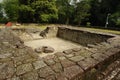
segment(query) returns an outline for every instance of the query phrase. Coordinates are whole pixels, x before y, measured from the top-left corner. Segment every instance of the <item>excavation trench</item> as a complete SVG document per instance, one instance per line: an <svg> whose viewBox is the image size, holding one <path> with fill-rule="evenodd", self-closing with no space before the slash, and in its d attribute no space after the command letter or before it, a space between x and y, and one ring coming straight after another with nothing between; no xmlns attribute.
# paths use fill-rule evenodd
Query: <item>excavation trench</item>
<svg viewBox="0 0 120 80"><path fill-rule="evenodd" d="M20 34L19 36L24 40L24 44L27 46L31 47L31 48L35 49L42 46L49 46L53 48L54 48L55 51L54 52L49 54L45 54L44 51L42 54L38 54L42 57L49 55L51 55L57 52L62 52L66 50L77 48L90 47L94 47L99 44L102 43L107 42L108 39L113 37L115 37L111 35L99 34L101 33L96 33L85 31L80 30L76 29L69 28L63 27L49 27L48 33L46 33L46 37L44 38L39 35L41 33L39 32L41 31L37 30L38 31L30 29L28 30L22 30L22 35ZM14 30L17 31L19 34L20 32L20 31L18 32L18 30Z"/></svg>
<svg viewBox="0 0 120 80"><path fill-rule="evenodd" d="M40 36L39 35L41 31L37 29L13 29L13 31L10 29L1 29L0 32L0 73L0 80L30 80L28 79L37 80L50 80L48 79L55 80L102 80L118 78L119 79L120 78L115 76L119 76L120 70L119 71L120 65L119 61L120 55L120 36L115 35L91 32L81 30L73 28L59 27L60 28L54 27L50 27L46 35L44 38ZM55 51L51 53L36 53L34 49L40 46L49 46L55 49ZM110 73L112 72L116 74L114 74Z"/></svg>

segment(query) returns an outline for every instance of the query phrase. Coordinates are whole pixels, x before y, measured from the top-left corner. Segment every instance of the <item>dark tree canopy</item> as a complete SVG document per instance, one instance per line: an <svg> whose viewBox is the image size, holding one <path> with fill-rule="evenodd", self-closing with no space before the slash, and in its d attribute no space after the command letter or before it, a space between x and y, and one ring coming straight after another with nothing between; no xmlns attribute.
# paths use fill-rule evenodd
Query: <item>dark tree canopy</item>
<svg viewBox="0 0 120 80"><path fill-rule="evenodd" d="M57 19L58 15L57 14L57 10L55 0L24 0L26 1L22 0L24 1L19 0L20 4L20 8L19 13L20 17L19 15L19 20L23 22L38 22L36 23L41 22L50 22L55 19Z"/></svg>
<svg viewBox="0 0 120 80"><path fill-rule="evenodd" d="M68 24L81 25L85 25L89 23L90 24L93 26L105 26L107 17L108 17L108 22L109 22L108 26L115 27L115 26L118 27L120 26L120 0L84 0L3 0L2 4L1 2L0 5L0 22L2 22L6 20L15 21L13 22L31 23L56 23ZM108 15L109 13L109 17Z"/></svg>

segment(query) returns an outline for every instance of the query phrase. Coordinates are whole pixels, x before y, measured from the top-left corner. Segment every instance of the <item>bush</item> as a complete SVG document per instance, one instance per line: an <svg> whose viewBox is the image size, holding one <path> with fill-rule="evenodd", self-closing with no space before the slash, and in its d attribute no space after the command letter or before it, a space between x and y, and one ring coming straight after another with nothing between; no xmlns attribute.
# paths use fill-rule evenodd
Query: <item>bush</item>
<svg viewBox="0 0 120 80"><path fill-rule="evenodd" d="M91 25L90 21L89 23L88 21L86 24L87 27L90 27Z"/></svg>

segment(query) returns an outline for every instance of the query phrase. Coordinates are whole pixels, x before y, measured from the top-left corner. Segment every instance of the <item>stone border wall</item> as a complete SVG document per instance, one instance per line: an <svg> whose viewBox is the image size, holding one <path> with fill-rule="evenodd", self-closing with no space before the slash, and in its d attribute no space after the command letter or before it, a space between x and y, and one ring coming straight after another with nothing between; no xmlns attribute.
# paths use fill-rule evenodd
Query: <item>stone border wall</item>
<svg viewBox="0 0 120 80"><path fill-rule="evenodd" d="M59 27L58 30L57 36L64 39L79 43L80 44L84 46L87 46L89 44L97 44L102 42L106 42L108 38L110 38L114 36L99 34L86 31L79 30L62 27Z"/></svg>
<svg viewBox="0 0 120 80"><path fill-rule="evenodd" d="M62 51L64 52L58 52L52 55L49 55L45 57L41 58L30 48L24 45L19 38L13 34L11 30L3 30L1 31L0 32L0 41L1 39L0 46L0 80L100 80L98 77L104 69L106 69L107 66L116 60L120 58L120 38L119 36L108 40L109 42L96 45L92 48L88 48L84 47L82 48L78 48ZM20 44L15 44L15 43L19 43Z"/></svg>

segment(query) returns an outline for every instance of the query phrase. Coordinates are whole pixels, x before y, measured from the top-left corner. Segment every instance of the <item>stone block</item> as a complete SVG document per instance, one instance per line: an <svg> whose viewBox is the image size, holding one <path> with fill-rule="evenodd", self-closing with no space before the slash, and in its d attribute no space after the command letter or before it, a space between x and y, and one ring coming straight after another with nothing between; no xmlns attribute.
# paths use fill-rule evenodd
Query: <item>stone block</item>
<svg viewBox="0 0 120 80"><path fill-rule="evenodd" d="M7 79L8 80L20 80L20 78L18 77L15 77Z"/></svg>
<svg viewBox="0 0 120 80"><path fill-rule="evenodd" d="M46 63L45 63L42 61L35 61L34 63L33 61L34 68L37 69L47 66Z"/></svg>
<svg viewBox="0 0 120 80"><path fill-rule="evenodd" d="M66 60L62 60L61 63L63 67L64 68L69 67L77 64L75 64L75 63L69 60L65 59Z"/></svg>
<svg viewBox="0 0 120 80"><path fill-rule="evenodd" d="M83 60L78 62L78 66L79 64L83 70L84 69L86 71L87 71L92 68L96 66L98 63L97 61L92 58L87 58Z"/></svg>
<svg viewBox="0 0 120 80"><path fill-rule="evenodd" d="M63 51L63 53L67 54L71 54L73 51L74 50L71 49Z"/></svg>
<svg viewBox="0 0 120 80"><path fill-rule="evenodd" d="M108 55L109 56L115 55L116 53L120 52L120 49L118 48L111 48L107 50L104 54Z"/></svg>
<svg viewBox="0 0 120 80"><path fill-rule="evenodd" d="M14 56L13 60L16 65L21 65L22 63L26 63L31 62L35 59L28 55L21 55L23 56L15 57Z"/></svg>
<svg viewBox="0 0 120 80"><path fill-rule="evenodd" d="M28 72L33 70L32 64L28 63L29 64L23 64L17 67L16 72L17 75L21 75Z"/></svg>
<svg viewBox="0 0 120 80"><path fill-rule="evenodd" d="M54 48L53 48L49 46L44 46L43 49L44 49L43 52L46 53L53 53L55 51Z"/></svg>
<svg viewBox="0 0 120 80"><path fill-rule="evenodd" d="M53 70L49 67L48 66L46 67L41 68L38 72L40 77L45 78L48 76L53 75L55 74Z"/></svg>
<svg viewBox="0 0 120 80"><path fill-rule="evenodd" d="M38 80L39 76L38 78L38 75L36 71L32 71L34 72L30 72L23 75L22 75L21 79L22 77L22 80Z"/></svg>
<svg viewBox="0 0 120 80"><path fill-rule="evenodd" d="M68 58L74 57L74 53L73 53L66 55L67 59Z"/></svg>
<svg viewBox="0 0 120 80"><path fill-rule="evenodd" d="M69 58L69 59L75 62L78 62L84 59L84 57L80 56L76 56Z"/></svg>
<svg viewBox="0 0 120 80"><path fill-rule="evenodd" d="M80 48L76 48L72 49L74 52L77 52L81 50Z"/></svg>
<svg viewBox="0 0 120 80"><path fill-rule="evenodd" d="M90 57L93 53L88 50L84 48L81 49L81 50L73 54L77 55L76 56L80 55L84 57Z"/></svg>
<svg viewBox="0 0 120 80"><path fill-rule="evenodd" d="M1 60L0 58L0 63L3 63L11 61L11 58L2 58Z"/></svg>
<svg viewBox="0 0 120 80"><path fill-rule="evenodd" d="M0 54L0 59L9 58L12 56L12 53L3 53L5 54Z"/></svg>
<svg viewBox="0 0 120 80"><path fill-rule="evenodd" d="M41 78L37 79L40 80L45 80L47 79Z"/></svg>
<svg viewBox="0 0 120 80"><path fill-rule="evenodd" d="M57 80L68 80L62 72L61 74L57 74L56 77Z"/></svg>
<svg viewBox="0 0 120 80"><path fill-rule="evenodd" d="M20 49L15 51L14 52L14 56L17 57L25 55L26 53L24 49ZM16 55L16 53L17 53L17 54Z"/></svg>
<svg viewBox="0 0 120 80"><path fill-rule="evenodd" d="M55 61L52 59L47 59L49 60L44 60L47 65L51 65L55 64Z"/></svg>
<svg viewBox="0 0 120 80"><path fill-rule="evenodd" d="M59 73L63 71L63 69L60 63L57 63L51 66L52 70L53 70L57 73Z"/></svg>
<svg viewBox="0 0 120 80"><path fill-rule="evenodd" d="M62 56L57 58L60 60L61 62L61 60L65 60L67 58L63 56Z"/></svg>
<svg viewBox="0 0 120 80"><path fill-rule="evenodd" d="M54 75L52 75L45 78L47 80L56 80L56 76Z"/></svg>
<svg viewBox="0 0 120 80"><path fill-rule="evenodd" d="M37 47L39 48L35 48L35 52L40 53L44 52L43 51L43 47Z"/></svg>
<svg viewBox="0 0 120 80"><path fill-rule="evenodd" d="M73 80L77 77L82 75L84 71L78 66L76 65L73 66L65 68L63 73L65 77L66 77L70 80Z"/></svg>
<svg viewBox="0 0 120 80"><path fill-rule="evenodd" d="M55 58L57 56L53 55L47 55L47 56L42 59L45 59L46 60Z"/></svg>
<svg viewBox="0 0 120 80"><path fill-rule="evenodd" d="M13 76L15 72L15 68L14 67L13 62L8 62L0 64L0 80L5 80L3 79L9 78Z"/></svg>
<svg viewBox="0 0 120 80"><path fill-rule="evenodd" d="M93 54L92 57L98 61L101 62L109 58L108 57L108 56L104 54L100 53L95 53L97 54Z"/></svg>
<svg viewBox="0 0 120 80"><path fill-rule="evenodd" d="M25 52L33 58L37 59L38 58L39 58L38 54L34 52L32 48L30 47L26 47L26 51Z"/></svg>
<svg viewBox="0 0 120 80"><path fill-rule="evenodd" d="M57 63L61 62L60 61L57 56L52 59Z"/></svg>
<svg viewBox="0 0 120 80"><path fill-rule="evenodd" d="M54 54L58 57L66 56L65 55L65 54L61 52L58 52Z"/></svg>

